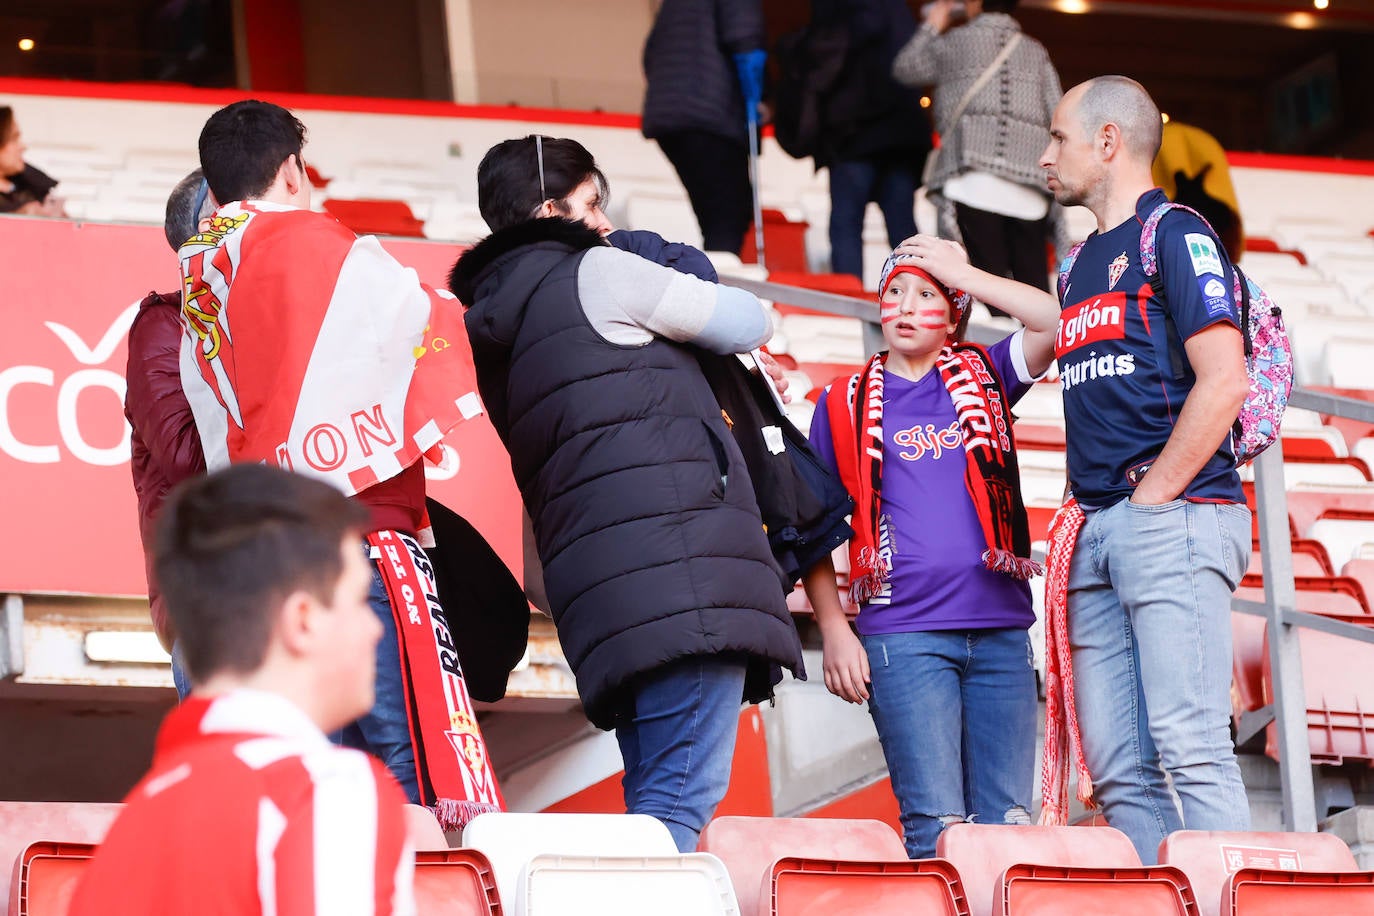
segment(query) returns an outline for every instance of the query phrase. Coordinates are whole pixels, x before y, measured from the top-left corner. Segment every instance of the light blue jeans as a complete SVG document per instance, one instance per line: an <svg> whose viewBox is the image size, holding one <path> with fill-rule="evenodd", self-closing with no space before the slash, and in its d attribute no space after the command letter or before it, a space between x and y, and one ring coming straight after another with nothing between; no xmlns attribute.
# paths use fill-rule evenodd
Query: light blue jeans
<svg viewBox="0 0 1374 916"><path fill-rule="evenodd" d="M622 712L616 717L615 730L624 763L623 787L627 812L651 815L664 823L681 853L696 850L700 834L729 787L747 664L743 656L689 656L656 669L638 679Z"/></svg>
<svg viewBox="0 0 1374 916"><path fill-rule="evenodd" d="M1037 698L1028 633L1023 627L961 631L936 631L862 636L861 641L868 656L871 681L869 708L879 735L899 807L907 854L912 858L934 857L937 837L946 825L968 820L986 824L1029 823L1033 792Z"/></svg>
<svg viewBox="0 0 1374 916"><path fill-rule="evenodd" d="M1105 509L1089 510L1072 561L1068 585L1068 619L1078 711L1086 762L1107 821L1130 837L1144 864L1155 864L1161 839L1176 829L1244 831L1249 828L1249 808L1229 729L1232 652L1230 597L1249 562L1251 517L1245 505L1175 501L1158 506L1138 506L1125 499ZM1182 817L1170 793L1166 772L1181 803Z"/></svg>

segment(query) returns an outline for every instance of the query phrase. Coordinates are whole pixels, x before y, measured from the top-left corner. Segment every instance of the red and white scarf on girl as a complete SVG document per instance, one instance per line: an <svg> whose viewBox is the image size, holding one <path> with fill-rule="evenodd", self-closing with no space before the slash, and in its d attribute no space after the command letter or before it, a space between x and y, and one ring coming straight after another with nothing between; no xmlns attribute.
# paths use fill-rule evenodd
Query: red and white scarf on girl
<svg viewBox="0 0 1374 916"><path fill-rule="evenodd" d="M1076 774L1078 799L1089 807L1093 806L1093 784L1084 757L1075 699L1075 689L1067 619L1067 582L1077 538L1086 517L1082 510L1071 497L1055 515L1048 533L1045 596L1046 668L1046 724L1042 768L1042 810L1040 823L1049 826L1066 825L1069 805L1066 792L1071 758Z"/></svg>
<svg viewBox="0 0 1374 916"><path fill-rule="evenodd" d="M453 639L438 597L432 566L416 539L401 532L385 530L371 533L366 540L382 574L398 635L400 669L404 686L421 803L433 809L441 826L447 831L459 830L479 814L504 810L504 804L466 685Z"/></svg>
<svg viewBox="0 0 1374 916"><path fill-rule="evenodd" d="M964 343L944 347L935 365L955 407L967 460L965 483L978 515L987 546L981 557L987 568L1023 580L1042 571L1029 557L1030 541L1025 509L1022 501L1010 410L986 350L976 345ZM888 354L879 352L850 380L843 399L833 392L827 403L840 478L857 502L852 525L856 535L850 540L851 600L859 606L881 592L891 572L890 560L878 550L882 502L884 365Z"/></svg>

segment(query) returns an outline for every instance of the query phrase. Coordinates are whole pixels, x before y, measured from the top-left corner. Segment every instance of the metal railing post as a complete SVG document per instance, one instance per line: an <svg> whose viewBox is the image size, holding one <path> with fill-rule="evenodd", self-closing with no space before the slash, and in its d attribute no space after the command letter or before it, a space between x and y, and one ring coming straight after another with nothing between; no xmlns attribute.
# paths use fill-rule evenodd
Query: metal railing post
<svg viewBox="0 0 1374 916"><path fill-rule="evenodd" d="M1284 618L1297 609L1281 442L1276 442L1255 461L1255 481L1264 583L1269 656L1278 739L1284 827L1288 831L1313 832L1317 829L1314 790L1298 629Z"/></svg>

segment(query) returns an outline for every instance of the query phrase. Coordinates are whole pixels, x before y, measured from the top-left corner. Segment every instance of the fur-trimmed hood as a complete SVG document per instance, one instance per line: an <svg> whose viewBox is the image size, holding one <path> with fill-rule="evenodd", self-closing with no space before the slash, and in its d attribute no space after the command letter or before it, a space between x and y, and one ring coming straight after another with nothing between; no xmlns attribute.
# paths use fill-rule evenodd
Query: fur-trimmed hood
<svg viewBox="0 0 1374 916"><path fill-rule="evenodd" d="M526 309L536 290L551 270L577 252L607 244L600 236L581 222L559 218L539 218L520 223L493 233L460 257L450 273L449 287L467 309L465 321L475 357L502 352L512 344L525 319Z"/></svg>
<svg viewBox="0 0 1374 916"><path fill-rule="evenodd" d="M449 275L448 287L466 308L474 305L488 270L516 250L528 246L561 247L573 252L607 244L599 234L579 221L554 217L533 219L494 232L463 254L455 263Z"/></svg>

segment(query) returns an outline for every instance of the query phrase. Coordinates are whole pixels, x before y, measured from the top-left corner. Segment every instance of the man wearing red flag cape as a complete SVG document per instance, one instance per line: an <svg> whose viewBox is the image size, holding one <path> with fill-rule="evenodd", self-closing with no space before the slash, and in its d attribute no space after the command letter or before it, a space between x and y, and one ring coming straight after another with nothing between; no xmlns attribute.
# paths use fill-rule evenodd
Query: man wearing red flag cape
<svg viewBox="0 0 1374 916"><path fill-rule="evenodd" d="M422 457L436 456L443 435L481 410L472 368L454 342L465 334L461 309L448 293L431 289L387 253L373 237L358 237L327 214L312 212L302 153L306 128L283 107L248 99L218 110L204 125L199 142L202 169L219 207L207 228L182 245L183 315L187 329L181 352L182 376L211 471L236 462L265 462L327 481L368 508L372 517L364 549L374 569L370 601L384 628L377 652L377 696L373 710L336 736L342 743L370 750L383 760L412 801L433 807L446 830L458 829L476 815L503 805L421 540L428 534Z"/></svg>

